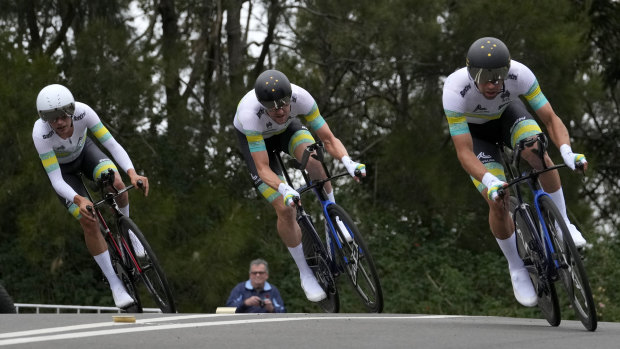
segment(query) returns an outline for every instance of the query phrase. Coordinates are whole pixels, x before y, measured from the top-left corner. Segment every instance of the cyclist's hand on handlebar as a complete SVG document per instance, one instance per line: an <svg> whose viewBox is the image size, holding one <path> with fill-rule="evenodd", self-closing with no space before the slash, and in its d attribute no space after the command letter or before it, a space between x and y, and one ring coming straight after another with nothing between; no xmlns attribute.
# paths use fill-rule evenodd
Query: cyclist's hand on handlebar
<svg viewBox="0 0 620 349"><path fill-rule="evenodd" d="M129 170L128 172L131 182L134 186L143 190L145 196L148 196L149 186L148 178L144 176L139 175L134 171L136 170Z"/></svg>
<svg viewBox="0 0 620 349"><path fill-rule="evenodd" d="M487 187L487 196L489 200L494 201L501 199L502 195L499 194L503 192L499 190L508 187L508 184L490 173L487 172L482 179L482 183Z"/></svg>
<svg viewBox="0 0 620 349"><path fill-rule="evenodd" d="M74 203L79 207L79 209L81 216L91 221L96 221L95 214L94 216L93 204L90 200L84 197L76 195L74 199Z"/></svg>
<svg viewBox="0 0 620 349"><path fill-rule="evenodd" d="M366 168L365 164L362 164L351 160L349 156L344 156L341 160L348 172L356 181L360 181L360 177L365 177L366 175Z"/></svg>
<svg viewBox="0 0 620 349"><path fill-rule="evenodd" d="M295 197L299 199L300 195L296 190L285 183L280 183L279 187L278 188L278 192L283 195L284 204L288 206L294 207L295 203L293 199L295 198Z"/></svg>
<svg viewBox="0 0 620 349"><path fill-rule="evenodd" d="M578 153L574 153L569 145L565 144L560 147L560 151L565 164L574 171L577 168L585 171L587 168L587 161L584 155Z"/></svg>

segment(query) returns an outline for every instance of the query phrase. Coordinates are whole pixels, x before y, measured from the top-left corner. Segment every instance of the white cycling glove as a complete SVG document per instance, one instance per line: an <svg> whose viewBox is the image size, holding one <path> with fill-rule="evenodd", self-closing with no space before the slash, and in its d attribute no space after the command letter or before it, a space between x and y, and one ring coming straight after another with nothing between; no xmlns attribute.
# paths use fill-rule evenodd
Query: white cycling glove
<svg viewBox="0 0 620 349"><path fill-rule="evenodd" d="M506 182L502 181L495 176L488 172L482 177L482 182L487 188L487 196L491 201L495 201L499 196L498 190L507 186Z"/></svg>
<svg viewBox="0 0 620 349"><path fill-rule="evenodd" d="M567 166L573 170L575 170L577 164L582 165L580 166L586 165L587 161L584 155L577 153L573 153L571 148L568 144L564 144L560 147L560 151L563 158L564 162Z"/></svg>
<svg viewBox="0 0 620 349"><path fill-rule="evenodd" d="M290 206L294 206L294 203L293 198L295 197L299 198L300 194L294 189L287 184L285 183L280 183L278 190L279 193L282 194L285 205Z"/></svg>
<svg viewBox="0 0 620 349"><path fill-rule="evenodd" d="M366 174L366 169L365 165L351 160L349 156L343 156L341 160L348 172L351 176L356 177L355 172L356 170L360 170L361 174L364 175Z"/></svg>

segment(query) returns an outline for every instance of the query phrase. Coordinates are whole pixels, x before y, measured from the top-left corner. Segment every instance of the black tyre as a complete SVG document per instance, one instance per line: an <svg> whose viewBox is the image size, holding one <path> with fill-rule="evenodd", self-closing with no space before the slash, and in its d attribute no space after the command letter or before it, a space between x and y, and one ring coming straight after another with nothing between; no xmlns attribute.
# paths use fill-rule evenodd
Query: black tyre
<svg viewBox="0 0 620 349"><path fill-rule="evenodd" d="M318 282L328 297L317 303L326 313L338 313L340 305L339 295L336 282L330 269L328 261L327 253L322 242L318 236L308 216L298 217L298 223L302 233L302 245L308 265L313 272Z"/></svg>
<svg viewBox="0 0 620 349"><path fill-rule="evenodd" d="M537 220L527 204L522 207L518 207L518 201L515 197L510 197L510 212L515 224L517 248L520 256L524 262L538 296L538 306L544 317L551 326L559 326L561 319L561 315L558 298L554 284L550 278L548 273L549 265L546 255L536 237Z"/></svg>
<svg viewBox="0 0 620 349"><path fill-rule="evenodd" d="M176 313L176 307L173 296L166 277L157 259L155 254L142 233L135 223L129 217L121 217L119 221L119 227L122 232L124 238L131 249L132 254L135 258L130 258L127 262L134 266L135 272L139 277L145 286L146 290L157 307L164 313ZM138 256L135 252L134 248L131 244L131 239L129 239L129 233L130 229L134 233L144 248L144 256ZM146 305L143 300L142 306Z"/></svg>
<svg viewBox="0 0 620 349"><path fill-rule="evenodd" d="M12 299L4 287L0 283L0 313L16 313L16 311L13 300Z"/></svg>
<svg viewBox="0 0 620 349"><path fill-rule="evenodd" d="M575 246L569 230L559 211L551 199L545 195L540 198L540 207L543 216L555 250L554 260L557 264L559 276L566 290L577 317L588 331L595 331L597 327L597 317L596 310L591 291L589 281L578 250Z"/></svg>
<svg viewBox="0 0 620 349"><path fill-rule="evenodd" d="M337 233L339 241L340 247L334 246L336 262L339 268L347 274L355 291L362 300L365 306L369 312L380 313L383 309L383 299L382 290L373 259L367 246L359 230L354 222L342 207L332 203L327 209L330 220ZM339 219L341 223L337 223Z"/></svg>

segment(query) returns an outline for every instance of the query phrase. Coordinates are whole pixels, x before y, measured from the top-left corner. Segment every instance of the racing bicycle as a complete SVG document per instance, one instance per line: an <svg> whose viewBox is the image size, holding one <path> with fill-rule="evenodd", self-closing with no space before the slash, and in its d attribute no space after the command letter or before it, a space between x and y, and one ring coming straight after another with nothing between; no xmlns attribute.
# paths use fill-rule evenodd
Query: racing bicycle
<svg viewBox="0 0 620 349"><path fill-rule="evenodd" d="M132 219L122 214L116 202L118 196L134 188L132 184L120 190L113 187L114 177L114 171L110 169L102 174L96 185L101 194L102 200L94 202L90 194L86 189L93 206L88 208L98 219L101 231L107 244L114 270L122 281L128 293L136 302L121 311L136 313L144 312L142 298L148 294L158 308L165 313L177 313L176 306L170 286L153 250L141 231ZM144 248L140 254L136 252L129 236L131 230ZM101 210L102 207L108 207L111 211L114 223L112 226L108 225ZM138 288L140 283L145 287L142 291ZM138 181L138 186L142 187L142 182Z"/></svg>
<svg viewBox="0 0 620 349"><path fill-rule="evenodd" d="M549 142L543 133L520 141L512 152L512 158L501 144L499 147L507 174L509 187L514 187L516 195L509 198L510 212L515 225L518 251L529 273L538 297L538 306L545 318L551 326L560 326L561 314L555 283L561 281L577 317L588 331L595 331L597 326L597 315L588 279L579 250L575 246L567 225L561 214L549 195L543 190L538 180L540 174L567 166L563 164L550 166L545 165L544 156ZM531 169L522 172L519 166L522 150L533 147L537 148L536 152L543 166L541 170ZM500 195L505 195L506 191L500 189Z"/></svg>
<svg viewBox="0 0 620 349"><path fill-rule="evenodd" d="M340 312L340 300L336 280L339 275L345 273L358 296L359 296L368 312L380 313L383 309L383 298L381 286L374 262L369 250L355 222L344 209L328 198L323 188L327 182L340 177L349 175L347 172L331 176L324 160L324 147L320 141L306 147L300 163L293 159L289 162L289 167L300 170L305 184L295 190L301 195L306 192L313 191L321 205L326 228L325 239L321 238L311 217L304 209L299 198L295 198L296 213L297 221L301 229L303 249L307 262L320 285L327 294L327 298L319 302L319 306L326 312L331 313ZM305 169L310 156L318 160L322 165L326 175L326 179L316 180L311 180ZM281 157L280 152L275 150L275 156L289 186L294 187Z"/></svg>

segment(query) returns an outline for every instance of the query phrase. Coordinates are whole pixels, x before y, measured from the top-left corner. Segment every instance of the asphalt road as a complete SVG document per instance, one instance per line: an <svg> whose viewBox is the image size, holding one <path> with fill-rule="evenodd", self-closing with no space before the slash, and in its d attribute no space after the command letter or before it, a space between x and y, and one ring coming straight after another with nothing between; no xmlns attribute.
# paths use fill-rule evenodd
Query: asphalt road
<svg viewBox="0 0 620 349"><path fill-rule="evenodd" d="M87 348L92 349L109 348L296 348L324 349L329 348L481 348L521 349L550 348L620 348L620 323L600 322L596 332L587 332L579 322L563 320L559 327L550 327L545 320L492 317L476 317L388 314L137 314L135 323L114 322L113 317L121 314L0 314L0 347L29 348Z"/></svg>

